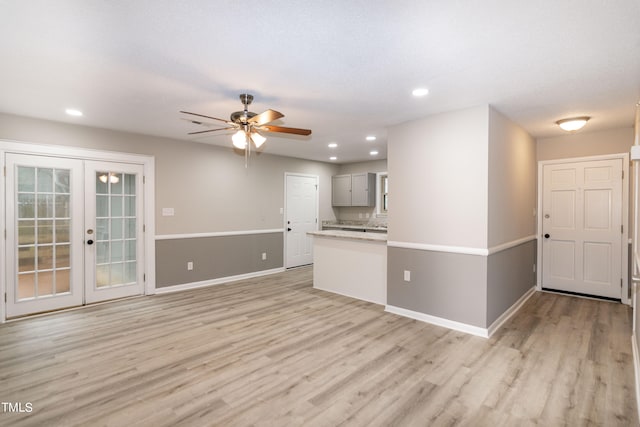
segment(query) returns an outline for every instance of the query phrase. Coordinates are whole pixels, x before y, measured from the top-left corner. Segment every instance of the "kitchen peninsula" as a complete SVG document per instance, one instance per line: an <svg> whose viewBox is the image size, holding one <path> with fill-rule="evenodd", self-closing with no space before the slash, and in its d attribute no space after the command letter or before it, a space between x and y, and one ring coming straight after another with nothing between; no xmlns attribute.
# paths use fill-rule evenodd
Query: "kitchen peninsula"
<svg viewBox="0 0 640 427"><path fill-rule="evenodd" d="M307 233L313 237L313 251L314 255L313 274L313 284L314 288L328 291L382 305L386 305L387 257L387 234L367 232L336 230L321 230Z"/></svg>

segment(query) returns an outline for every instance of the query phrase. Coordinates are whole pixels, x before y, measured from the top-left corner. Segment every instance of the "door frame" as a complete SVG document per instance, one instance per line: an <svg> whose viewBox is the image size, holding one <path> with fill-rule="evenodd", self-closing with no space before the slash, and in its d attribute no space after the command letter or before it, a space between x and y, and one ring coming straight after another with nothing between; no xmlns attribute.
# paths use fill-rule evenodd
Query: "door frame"
<svg viewBox="0 0 640 427"><path fill-rule="evenodd" d="M320 183L320 179L318 175L311 174L288 172L284 172L284 196L283 219L282 217L283 225L283 268L290 268L287 265L287 224L286 222L288 210L287 202L288 198L287 191L287 178L290 176L298 176L302 177L315 178L317 187L316 196L316 231L320 225L319 214L319 205Z"/></svg>
<svg viewBox="0 0 640 427"><path fill-rule="evenodd" d="M537 241L536 280L536 289L542 292L542 238L541 233L543 225L542 210L543 184L543 167L547 165L553 165L604 160L622 160L623 179L622 182L622 222L624 226L621 241L621 261L622 259L621 271L623 282L621 296L621 302L628 305L632 304L629 294L629 262L628 249L630 232L629 215L629 153L618 153L613 154L583 157L566 158L550 160L538 161L537 178L537 205L536 209L537 219L536 237Z"/></svg>
<svg viewBox="0 0 640 427"><path fill-rule="evenodd" d="M0 161L3 167L3 171L0 175L0 211L2 215L1 229L3 238L0 247L0 292L2 296L0 307L0 323L6 322L6 303L5 298L7 290L6 275L6 247L7 243L6 234L7 229L5 200L6 196L5 188L6 180L4 168L7 153L69 158L81 160L88 160L138 164L143 166L144 182L144 209L143 218L145 230L144 241L145 261L144 259L145 281L144 290L145 295L155 295L155 160L153 156L67 146L53 145L11 140L0 139Z"/></svg>

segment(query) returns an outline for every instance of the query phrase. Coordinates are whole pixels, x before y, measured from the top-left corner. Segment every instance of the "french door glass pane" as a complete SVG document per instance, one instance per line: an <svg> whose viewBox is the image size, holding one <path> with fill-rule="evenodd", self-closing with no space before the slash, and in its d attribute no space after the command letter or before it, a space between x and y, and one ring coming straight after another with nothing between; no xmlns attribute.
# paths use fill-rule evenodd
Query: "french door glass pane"
<svg viewBox="0 0 640 427"><path fill-rule="evenodd" d="M101 288L118 286L136 282L136 255L135 251L136 241L136 202L135 185L136 175L106 171L96 172L95 182L96 195L96 287Z"/></svg>
<svg viewBox="0 0 640 427"><path fill-rule="evenodd" d="M71 224L70 215L70 169L17 166L17 195L18 215L15 226L18 238L17 245L18 257L17 300L31 299L68 293L70 292L70 254L69 237Z"/></svg>

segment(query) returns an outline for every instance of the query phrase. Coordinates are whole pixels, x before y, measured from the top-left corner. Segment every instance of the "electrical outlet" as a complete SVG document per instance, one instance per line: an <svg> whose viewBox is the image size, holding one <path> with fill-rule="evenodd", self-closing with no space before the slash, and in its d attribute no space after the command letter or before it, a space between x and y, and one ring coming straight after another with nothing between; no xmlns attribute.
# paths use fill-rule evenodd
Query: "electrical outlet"
<svg viewBox="0 0 640 427"><path fill-rule="evenodd" d="M194 265L192 261L189 261L187 264L187 270L191 271L192 269L193 271Z"/></svg>
<svg viewBox="0 0 640 427"><path fill-rule="evenodd" d="M404 270L404 281L409 282L411 281L411 271L407 270Z"/></svg>
<svg viewBox="0 0 640 427"><path fill-rule="evenodd" d="M263 261L267 259L267 255L266 252L263 252L262 255L262 259Z"/></svg>

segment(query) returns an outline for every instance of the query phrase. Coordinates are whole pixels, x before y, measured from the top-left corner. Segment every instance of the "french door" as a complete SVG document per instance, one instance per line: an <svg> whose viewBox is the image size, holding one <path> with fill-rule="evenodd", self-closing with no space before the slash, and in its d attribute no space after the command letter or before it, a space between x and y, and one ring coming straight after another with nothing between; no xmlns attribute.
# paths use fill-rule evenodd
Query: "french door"
<svg viewBox="0 0 640 427"><path fill-rule="evenodd" d="M142 166L117 163L95 162L76 159L7 153L6 158L6 248L7 318L70 307L143 293L142 182Z"/></svg>

